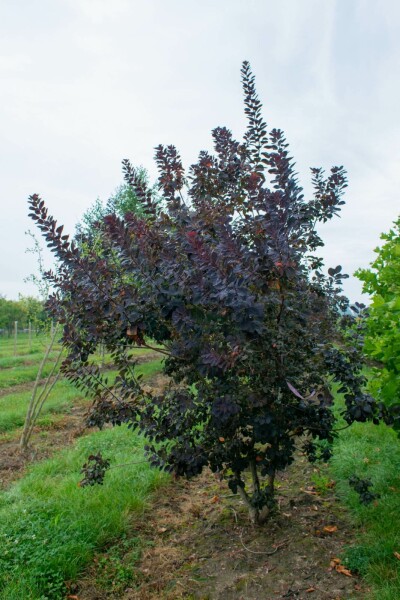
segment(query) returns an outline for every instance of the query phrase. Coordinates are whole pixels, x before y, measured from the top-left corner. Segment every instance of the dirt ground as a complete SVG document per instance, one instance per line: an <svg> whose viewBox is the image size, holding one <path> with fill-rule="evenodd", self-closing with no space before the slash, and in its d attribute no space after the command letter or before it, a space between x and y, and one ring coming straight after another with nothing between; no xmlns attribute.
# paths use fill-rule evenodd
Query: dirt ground
<svg viewBox="0 0 400 600"><path fill-rule="evenodd" d="M119 598L123 600L175 600L183 598L201 600L261 600L283 599L344 600L365 598L367 590L355 575L349 572L339 559L343 547L351 542L354 532L348 518L335 497L333 481L321 496L309 482L314 470L300 455L293 466L279 478L277 495L279 510L277 515L260 528L249 524L246 511L237 496L233 496L227 487L208 472L197 479L189 482L181 480L158 493L151 504L151 508L133 528L131 534L144 540L144 549L139 564L131 565L134 572L133 584L118 593L103 588L96 583L96 565L91 568L83 579L77 583L74 592L79 600L101 600ZM129 554L124 565L129 567Z"/></svg>

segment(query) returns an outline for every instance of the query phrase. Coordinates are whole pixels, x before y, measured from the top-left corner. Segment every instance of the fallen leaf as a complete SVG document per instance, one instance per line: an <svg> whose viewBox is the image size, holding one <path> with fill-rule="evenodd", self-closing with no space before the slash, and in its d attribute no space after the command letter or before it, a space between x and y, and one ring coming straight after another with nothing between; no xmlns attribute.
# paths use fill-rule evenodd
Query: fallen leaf
<svg viewBox="0 0 400 600"><path fill-rule="evenodd" d="M348 569L341 564L338 564L336 567L336 571L339 573L344 575L348 577L352 577L352 575L349 569Z"/></svg>
<svg viewBox="0 0 400 600"><path fill-rule="evenodd" d="M332 562L336 564L340 564L341 562L342 561L338 558L334 558L333 557Z"/></svg>
<svg viewBox="0 0 400 600"><path fill-rule="evenodd" d="M167 529L166 527L162 527L158 529L157 532L160 533L164 533L168 530Z"/></svg>
<svg viewBox="0 0 400 600"><path fill-rule="evenodd" d="M400 560L400 553L396 551L393 553L395 557L399 560Z"/></svg>
<svg viewBox="0 0 400 600"><path fill-rule="evenodd" d="M219 502L220 499L218 495L216 495L211 498L210 503L215 503Z"/></svg>
<svg viewBox="0 0 400 600"><path fill-rule="evenodd" d="M305 589L306 593L310 593L315 591L316 589L313 587L308 588L306 591Z"/></svg>
<svg viewBox="0 0 400 600"><path fill-rule="evenodd" d="M334 525L330 525L323 527L323 531L330 534L336 532L338 529L338 527Z"/></svg>

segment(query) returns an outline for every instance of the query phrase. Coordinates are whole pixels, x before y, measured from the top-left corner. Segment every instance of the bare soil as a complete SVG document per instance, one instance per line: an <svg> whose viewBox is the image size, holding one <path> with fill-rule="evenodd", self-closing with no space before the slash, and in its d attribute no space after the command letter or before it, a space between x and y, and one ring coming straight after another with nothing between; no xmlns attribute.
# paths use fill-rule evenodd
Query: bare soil
<svg viewBox="0 0 400 600"><path fill-rule="evenodd" d="M356 575L349 572L339 559L343 547L351 542L354 532L348 516L340 505L334 493L334 481L321 496L310 483L314 469L302 455L278 480L278 513L261 527L254 527L249 523L246 510L237 496L232 495L226 485L209 472L190 482L180 480L163 489L153 500L149 509L140 521L135 520L131 535L143 539L143 552L139 564L130 564L130 555L121 558L121 565L133 570L133 584L121 591L115 592L111 580L109 590L98 584L97 562L107 560L107 552L99 555L85 577L74 586L74 594L81 600L104 600L119 598L123 600L175 600L183 598L195 600L262 600L283 599L344 600L365 598L368 591Z"/></svg>

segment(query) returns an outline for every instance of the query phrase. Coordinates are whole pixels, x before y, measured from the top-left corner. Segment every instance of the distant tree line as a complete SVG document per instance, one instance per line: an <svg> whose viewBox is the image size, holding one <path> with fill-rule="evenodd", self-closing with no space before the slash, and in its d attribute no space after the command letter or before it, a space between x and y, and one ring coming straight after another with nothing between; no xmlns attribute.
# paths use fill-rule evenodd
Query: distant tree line
<svg viewBox="0 0 400 600"><path fill-rule="evenodd" d="M18 329L28 329L30 322L33 328L40 329L45 327L48 321L48 317L45 311L43 302L32 296L20 296L18 300L10 300L0 294L0 333L10 335L14 329L14 323L18 320Z"/></svg>

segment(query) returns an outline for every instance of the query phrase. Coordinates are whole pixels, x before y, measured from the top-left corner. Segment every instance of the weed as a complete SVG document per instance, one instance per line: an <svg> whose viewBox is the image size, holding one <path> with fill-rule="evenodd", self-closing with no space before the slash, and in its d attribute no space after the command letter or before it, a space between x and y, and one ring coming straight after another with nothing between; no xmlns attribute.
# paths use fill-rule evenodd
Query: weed
<svg viewBox="0 0 400 600"><path fill-rule="evenodd" d="M141 542L139 538L135 537L131 538L123 534L116 544L109 547L106 552L94 559L96 566L96 582L103 590L115 593L120 593L133 584L136 579L134 566L140 558L141 554Z"/></svg>
<svg viewBox="0 0 400 600"><path fill-rule="evenodd" d="M311 479L315 489L321 496L325 496L329 492L331 491L332 487L334 487L335 483L330 477L318 472L312 474Z"/></svg>

